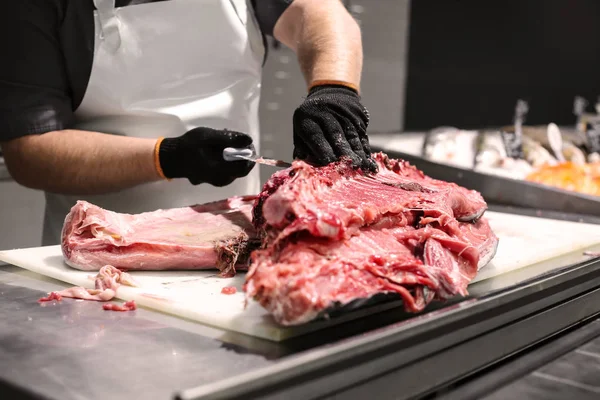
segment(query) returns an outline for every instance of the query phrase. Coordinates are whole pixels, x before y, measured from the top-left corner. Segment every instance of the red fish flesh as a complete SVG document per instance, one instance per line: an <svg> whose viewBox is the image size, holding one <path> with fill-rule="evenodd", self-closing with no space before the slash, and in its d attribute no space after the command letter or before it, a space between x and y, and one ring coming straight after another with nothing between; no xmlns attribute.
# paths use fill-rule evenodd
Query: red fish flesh
<svg viewBox="0 0 600 400"><path fill-rule="evenodd" d="M483 215L488 206L480 194L452 183L431 179L406 162L390 159L381 153L374 155L380 171L373 175L355 169L346 160L318 168L297 160L290 169L277 172L265 185L253 211L254 221L263 238L263 248L254 252L244 288L248 295L261 303L281 325L293 325L308 322L333 307L385 293L400 295L408 312L419 312L434 299L443 300L458 294L466 295L468 285L479 269L492 259L497 248L498 240Z"/></svg>
<svg viewBox="0 0 600 400"><path fill-rule="evenodd" d="M118 213L106 210L84 201L77 202L66 217L63 227L61 244L64 258L68 265L81 270L97 270L108 264L120 269L133 270L158 270L205 269L218 267L225 276L234 275L236 265L243 267L252 248L258 247L259 242L251 221L251 211L255 196L229 198L221 201L188 207L153 211L134 215Z"/></svg>

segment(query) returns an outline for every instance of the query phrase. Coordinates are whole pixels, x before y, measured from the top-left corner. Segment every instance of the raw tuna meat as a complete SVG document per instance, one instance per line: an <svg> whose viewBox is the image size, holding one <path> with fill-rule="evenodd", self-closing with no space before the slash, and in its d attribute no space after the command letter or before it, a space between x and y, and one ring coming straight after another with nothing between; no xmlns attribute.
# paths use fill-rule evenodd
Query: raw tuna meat
<svg viewBox="0 0 600 400"><path fill-rule="evenodd" d="M251 211L255 196L228 198L221 201L188 207L154 211L134 215L118 213L103 209L84 201L77 202L65 219L62 235L62 249L65 261L72 267L83 270L97 270L108 264L120 269L135 270L162 270L215 268L216 265L224 276L234 275L236 265L243 267L248 258L250 250L258 246L259 242L256 232L252 225Z"/></svg>
<svg viewBox="0 0 600 400"><path fill-rule="evenodd" d="M57 300L55 301L60 301L62 300L62 296L57 292L52 292L48 294L48 296L40 298L38 301L39 303L43 303L52 301Z"/></svg>
<svg viewBox="0 0 600 400"><path fill-rule="evenodd" d="M248 296L255 299L272 314L276 321L284 325L305 323L335 308L383 294L400 295L407 311L418 312L434 299L443 300L459 294L466 295L468 285L479 269L493 259L498 241L483 215L487 206L480 194L451 183L433 180L406 162L390 159L381 152L373 156L379 166L378 174L368 175L354 168L346 160L318 168L297 160L290 169L277 172L265 185L253 211L254 221L263 238L263 248L254 252L244 288Z"/></svg>
<svg viewBox="0 0 600 400"><path fill-rule="evenodd" d="M120 312L129 311L133 311L137 309L137 306L134 300L133 300L123 303L122 305L110 303L106 304L103 305L103 309L109 311L116 311Z"/></svg>
<svg viewBox="0 0 600 400"><path fill-rule="evenodd" d="M116 292L119 286L124 285L135 287L138 286L134 279L128 273L121 271L114 267L109 265L106 265L100 269L95 279L95 289L88 289L81 287L72 287L55 293L59 296L86 300L105 301L111 300L116 296Z"/></svg>
<svg viewBox="0 0 600 400"><path fill-rule="evenodd" d="M38 300L40 303L54 300L59 301L64 297L86 300L101 301L103 302L111 300L116 296L117 289L122 285L137 287L138 285L131 275L112 266L106 265L100 269L95 278L95 289L87 289L83 287L73 287L57 292L51 292L48 296ZM132 301L126 303L122 306L114 304L104 304L102 309L116 311L128 311L137 309L135 303Z"/></svg>

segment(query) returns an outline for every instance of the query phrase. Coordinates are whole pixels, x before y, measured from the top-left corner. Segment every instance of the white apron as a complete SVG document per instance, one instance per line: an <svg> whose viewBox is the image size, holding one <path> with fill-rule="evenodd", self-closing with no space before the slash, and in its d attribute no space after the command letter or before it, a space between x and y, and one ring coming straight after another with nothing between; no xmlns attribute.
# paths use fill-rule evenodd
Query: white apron
<svg viewBox="0 0 600 400"><path fill-rule="evenodd" d="M248 0L174 0L115 8L113 0L93 0L96 6L94 59L89 82L83 101L76 111L77 129L136 137L154 138L180 136L188 130L200 126L241 131L250 135L259 152L259 125L258 116L262 63L265 51L262 36ZM46 193L46 206L43 245L60 244L60 234L65 217L77 200L84 200L116 212L135 213L207 202L235 195L256 194L260 189L259 169L255 167L247 177L238 179L226 187L219 188L206 184L192 186L186 178L150 183L108 195L69 196Z"/></svg>

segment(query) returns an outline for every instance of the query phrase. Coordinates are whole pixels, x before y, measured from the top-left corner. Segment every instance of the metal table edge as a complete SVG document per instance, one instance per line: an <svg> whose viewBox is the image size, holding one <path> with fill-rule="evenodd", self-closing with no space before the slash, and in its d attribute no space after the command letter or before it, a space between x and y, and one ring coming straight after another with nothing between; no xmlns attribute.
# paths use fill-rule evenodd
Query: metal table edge
<svg viewBox="0 0 600 400"><path fill-rule="evenodd" d="M430 339L433 332L453 327L452 332L462 328L471 329L470 338L499 327L513 320L542 310L592 288L600 285L600 259L593 259L527 280L516 286L488 294L476 300L466 300L450 307L428 313L386 328L382 328L358 338L354 338L329 346L325 349L319 348L284 359L275 365L256 370L231 378L176 393L174 398L180 400L202 399L245 396L257 392L266 392L284 382L302 379L308 371L342 368L346 365L353 365L352 360L369 358L381 353L387 348L393 348L408 342L418 343ZM488 323L499 316L505 317L492 324Z"/></svg>

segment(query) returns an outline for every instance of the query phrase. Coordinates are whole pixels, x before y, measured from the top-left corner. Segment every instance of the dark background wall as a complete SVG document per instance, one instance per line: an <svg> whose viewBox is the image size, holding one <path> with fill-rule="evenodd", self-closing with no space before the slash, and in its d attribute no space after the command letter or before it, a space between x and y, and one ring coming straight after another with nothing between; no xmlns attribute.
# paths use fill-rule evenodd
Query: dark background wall
<svg viewBox="0 0 600 400"><path fill-rule="evenodd" d="M574 123L573 102L575 96L580 95L588 99L590 111L600 93L600 0L416 0L411 1L405 107L404 112L405 130L420 130L442 125L452 125L465 128L510 124L518 97L529 101L529 113L526 122L534 124L552 122L569 125Z"/></svg>

